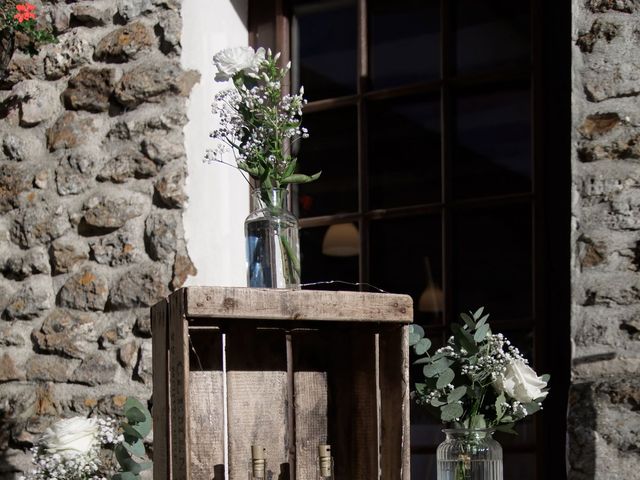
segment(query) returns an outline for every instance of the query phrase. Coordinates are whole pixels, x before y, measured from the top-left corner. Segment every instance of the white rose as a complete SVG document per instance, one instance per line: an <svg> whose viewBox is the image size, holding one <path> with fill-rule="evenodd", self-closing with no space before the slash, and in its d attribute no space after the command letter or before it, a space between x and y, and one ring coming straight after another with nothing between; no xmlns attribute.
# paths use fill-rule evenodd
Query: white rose
<svg viewBox="0 0 640 480"><path fill-rule="evenodd" d="M265 60L265 50L261 47L256 51L250 47L235 47L225 49L219 52L213 57L213 61L218 71L215 77L216 81L224 81L228 80L236 74L242 71L248 75L253 76L257 75L260 65Z"/></svg>
<svg viewBox="0 0 640 480"><path fill-rule="evenodd" d="M58 421L44 432L41 442L49 453L57 453L65 457L70 457L89 452L99 440L98 437L99 428L95 419L91 418L73 417L74 418L65 419Z"/></svg>
<svg viewBox="0 0 640 480"><path fill-rule="evenodd" d="M536 399L546 397L547 393L542 391L548 384L537 376L536 372L521 360L512 360L507 366L505 372L497 377L494 382L494 386L499 393L504 393L516 400L522 403L526 403L531 402Z"/></svg>

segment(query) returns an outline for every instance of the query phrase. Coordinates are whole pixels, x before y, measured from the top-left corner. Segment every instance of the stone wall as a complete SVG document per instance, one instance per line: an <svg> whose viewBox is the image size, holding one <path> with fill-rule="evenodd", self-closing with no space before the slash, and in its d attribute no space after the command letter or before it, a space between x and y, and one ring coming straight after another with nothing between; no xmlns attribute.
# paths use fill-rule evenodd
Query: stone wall
<svg viewBox="0 0 640 480"><path fill-rule="evenodd" d="M621 479L636 478L640 467L640 312L640 140L640 0L573 0L574 53L573 58L573 127L572 284L572 330L573 352L572 384L569 403L569 466L571 479Z"/></svg>
<svg viewBox="0 0 640 480"><path fill-rule="evenodd" d="M150 398L151 362L149 307L196 272L186 252L182 223L186 161L182 128L186 122L186 97L199 75L180 69L180 0L52 0L36 4L54 24L59 43L44 47L36 57L16 53L0 86L0 335L0 478L15 478L14 472L28 466L29 457L23 452L55 417L98 412L108 414L119 410L127 394L143 399Z"/></svg>

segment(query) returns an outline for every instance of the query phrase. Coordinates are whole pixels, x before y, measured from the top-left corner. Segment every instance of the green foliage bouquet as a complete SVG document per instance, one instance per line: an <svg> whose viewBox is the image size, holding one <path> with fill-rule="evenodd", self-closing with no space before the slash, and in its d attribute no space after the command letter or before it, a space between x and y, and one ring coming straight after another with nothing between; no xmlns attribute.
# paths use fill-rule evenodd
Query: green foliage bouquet
<svg viewBox="0 0 640 480"><path fill-rule="evenodd" d="M489 428L514 433L513 424L542 408L542 402L548 394L548 375L538 376L515 346L500 333L493 334L487 322L489 315L483 315L485 309L481 308L476 311L461 314L462 324L452 324L453 335L448 339L447 345L430 354L431 343L420 326L412 325L409 338L409 342L416 354L421 357L414 363L423 365L424 380L415 384L414 400L444 422L452 423L454 428L480 429Z"/></svg>

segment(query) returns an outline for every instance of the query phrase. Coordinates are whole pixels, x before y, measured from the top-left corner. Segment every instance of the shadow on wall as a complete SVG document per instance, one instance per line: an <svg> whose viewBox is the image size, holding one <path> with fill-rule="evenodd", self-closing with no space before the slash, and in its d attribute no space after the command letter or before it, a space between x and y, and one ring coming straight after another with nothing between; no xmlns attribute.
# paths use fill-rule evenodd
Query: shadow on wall
<svg viewBox="0 0 640 480"><path fill-rule="evenodd" d="M13 479L18 469L12 464L10 452L8 450L12 431L16 423L9 412L0 409L0 480L9 479Z"/></svg>
<svg viewBox="0 0 640 480"><path fill-rule="evenodd" d="M569 394L568 417L568 449L569 453L568 464L569 468L568 479L573 480L591 480L595 478L595 450L596 410L594 404L594 383L583 383L571 386Z"/></svg>
<svg viewBox="0 0 640 480"><path fill-rule="evenodd" d="M230 2L236 12L238 16L242 21L244 27L248 29L248 6L249 0L231 0Z"/></svg>

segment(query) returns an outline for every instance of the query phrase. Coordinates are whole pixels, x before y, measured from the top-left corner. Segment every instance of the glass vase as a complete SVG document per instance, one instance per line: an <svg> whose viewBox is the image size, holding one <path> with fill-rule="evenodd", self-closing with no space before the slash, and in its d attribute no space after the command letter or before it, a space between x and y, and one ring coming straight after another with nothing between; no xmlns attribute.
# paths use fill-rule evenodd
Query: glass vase
<svg viewBox="0 0 640 480"><path fill-rule="evenodd" d="M437 447L437 480L503 480L502 448L498 442L492 438L493 429L445 429L446 440Z"/></svg>
<svg viewBox="0 0 640 480"><path fill-rule="evenodd" d="M298 227L298 219L289 211L288 202L288 193L285 188L278 189L258 189L253 191L251 199L251 212L245 221L246 252L247 258L247 282L249 287L258 288L300 288L300 261Z"/></svg>

